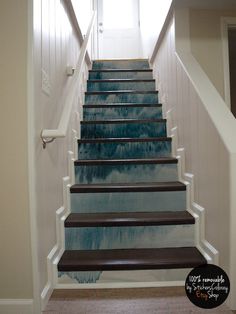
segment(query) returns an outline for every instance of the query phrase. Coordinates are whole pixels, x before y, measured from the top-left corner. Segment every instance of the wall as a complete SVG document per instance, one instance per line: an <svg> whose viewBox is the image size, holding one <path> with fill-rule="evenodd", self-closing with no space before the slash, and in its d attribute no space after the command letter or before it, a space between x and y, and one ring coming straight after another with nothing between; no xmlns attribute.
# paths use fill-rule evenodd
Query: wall
<svg viewBox="0 0 236 314"><path fill-rule="evenodd" d="M219 251L219 264L229 274L231 282L231 297L228 301L232 309L236 309L235 295L236 291L236 276L235 272L236 254L234 242L235 237L236 205L235 190L236 180L235 174L236 156L236 144L234 138L236 131L235 120L216 90L191 53L190 47L188 10L175 11L175 18L170 19L168 27L159 44L156 57L153 63L155 76L160 99L163 104L168 119L169 131L174 137L174 142L178 149L175 153L183 157L183 148L185 153L185 171L182 175L182 179L192 183L190 173L194 175L193 193L189 208L202 217L202 207L205 216L202 220L203 229L197 243L207 253L210 248L209 243Z"/></svg>
<svg viewBox="0 0 236 314"><path fill-rule="evenodd" d="M224 98L224 78L223 57L223 53L221 33L221 17L236 17L236 10L196 10L190 9L190 29L191 45L192 53L201 66L208 76L222 97Z"/></svg>
<svg viewBox="0 0 236 314"><path fill-rule="evenodd" d="M0 264L0 299L33 299L32 280L31 250L30 235L29 208L28 174L27 139L28 128L27 130L27 25L28 15L27 8L27 0L1 0L0 5L0 40L1 44L0 55L0 101L1 105L0 124L1 143L0 184L1 213L0 226L1 257ZM0 312L1 310L1 300L0 301Z"/></svg>
<svg viewBox="0 0 236 314"><path fill-rule="evenodd" d="M158 37L161 30L167 14L171 4L172 0L140 0L140 26L142 43L143 53L143 57L146 58L150 57L152 53Z"/></svg>
<svg viewBox="0 0 236 314"><path fill-rule="evenodd" d="M63 191L62 178L68 175L68 151L73 149L73 138L72 129L79 130L79 122L76 118L76 114L71 115L67 136L66 138L58 139L43 149L40 137L41 129L56 129L58 125L63 107L66 105L67 94L69 89L71 78L66 75L66 69L67 65L75 66L78 59L80 49L77 38L74 32L62 1L58 0L34 0L34 30L33 39L34 53L33 60L34 88L34 102L32 114L32 130L34 138L32 143L33 155L33 173L35 184L35 225L38 269L39 291L42 292L48 282L47 256L57 243L56 232L56 211L63 206ZM72 112L78 110L79 103L81 106L83 101L77 94L74 99L74 106ZM78 90L84 91L84 85L78 84ZM83 73L82 78L86 79L86 68Z"/></svg>

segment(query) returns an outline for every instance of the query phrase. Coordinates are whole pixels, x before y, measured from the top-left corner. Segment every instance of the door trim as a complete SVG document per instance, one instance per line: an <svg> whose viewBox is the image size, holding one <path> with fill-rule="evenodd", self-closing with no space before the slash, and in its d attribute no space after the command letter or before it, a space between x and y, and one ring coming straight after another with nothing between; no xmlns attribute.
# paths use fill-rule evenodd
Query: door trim
<svg viewBox="0 0 236 314"><path fill-rule="evenodd" d="M224 95L225 101L230 110L231 110L231 105L230 86L230 75L229 58L228 39L228 29L231 28L236 28L236 17L222 17L221 20L221 33L222 39L223 59L224 81Z"/></svg>

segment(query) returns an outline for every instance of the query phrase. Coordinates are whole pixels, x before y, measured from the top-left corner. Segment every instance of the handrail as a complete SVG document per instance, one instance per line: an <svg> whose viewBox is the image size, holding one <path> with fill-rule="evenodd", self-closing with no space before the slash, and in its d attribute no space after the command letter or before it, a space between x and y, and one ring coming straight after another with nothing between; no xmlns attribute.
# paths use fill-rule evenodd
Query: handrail
<svg viewBox="0 0 236 314"><path fill-rule="evenodd" d="M66 135L73 103L75 91L76 87L77 89L77 85L76 83L79 79L82 72L82 66L84 62L88 44L89 38L91 34L93 25L96 17L96 12L94 11L84 40L81 48L79 57L75 70L71 85L67 94L67 100L62 112L61 118L57 129L46 129L42 130L41 134L41 138L43 143L43 148L46 148L46 143L51 143L54 139L59 138L65 137Z"/></svg>
<svg viewBox="0 0 236 314"><path fill-rule="evenodd" d="M64 7L67 13L71 23L73 26L74 30L79 42L80 46L82 46L84 39L83 35L76 16L73 5L71 0L63 0ZM87 51L86 54L85 59L87 64L90 65L92 63L89 55Z"/></svg>

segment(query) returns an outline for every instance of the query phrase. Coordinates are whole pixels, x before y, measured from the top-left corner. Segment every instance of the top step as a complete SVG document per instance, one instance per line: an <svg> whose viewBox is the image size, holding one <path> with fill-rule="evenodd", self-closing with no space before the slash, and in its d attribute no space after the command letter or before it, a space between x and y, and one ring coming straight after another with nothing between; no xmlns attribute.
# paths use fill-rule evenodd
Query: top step
<svg viewBox="0 0 236 314"><path fill-rule="evenodd" d="M146 59L129 59L117 60L113 59L115 60L97 60L93 62L93 66L92 68L93 70L110 69L132 69L136 70L145 69L150 69L148 60Z"/></svg>

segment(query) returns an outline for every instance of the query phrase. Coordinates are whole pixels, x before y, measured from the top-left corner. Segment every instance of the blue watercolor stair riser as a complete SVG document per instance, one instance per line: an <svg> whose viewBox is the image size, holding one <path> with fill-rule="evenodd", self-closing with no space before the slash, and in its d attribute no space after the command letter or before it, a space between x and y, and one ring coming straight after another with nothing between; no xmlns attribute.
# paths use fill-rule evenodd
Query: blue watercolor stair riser
<svg viewBox="0 0 236 314"><path fill-rule="evenodd" d="M132 212L155 211L182 211L186 209L186 191L170 191L168 192L128 192L94 193L71 193L71 212L76 213L116 212L128 211Z"/></svg>
<svg viewBox="0 0 236 314"><path fill-rule="evenodd" d="M152 71L93 71L89 72L89 79L91 80L104 79L102 80L111 79L153 79L153 76Z"/></svg>
<svg viewBox="0 0 236 314"><path fill-rule="evenodd" d="M83 165L75 166L75 183L78 184L113 183L117 183L121 182L125 183L132 182L161 182L176 181L178 180L177 165L175 164L127 164L124 162L123 164L115 165Z"/></svg>
<svg viewBox="0 0 236 314"><path fill-rule="evenodd" d="M112 158L110 159L129 158L144 158L167 157L171 157L171 141L150 141L146 142L117 142L85 143L79 143L78 152L79 159L107 159Z"/></svg>
<svg viewBox="0 0 236 314"><path fill-rule="evenodd" d="M73 228L66 228L65 233L65 237L66 249L71 250L86 250L109 249L147 248L160 248L178 246L185 247L194 246L194 240L193 236L194 232L194 225L171 225L169 226L158 226L124 227L95 227Z"/></svg>
<svg viewBox="0 0 236 314"><path fill-rule="evenodd" d="M137 90L144 91L150 91L155 90L155 82L153 81L138 81L140 82L135 81L131 82L127 81L119 82L108 82L110 81L102 82L98 82L88 81L87 86L87 91L107 91L126 90L130 90L139 91Z"/></svg>
<svg viewBox="0 0 236 314"><path fill-rule="evenodd" d="M96 105L98 107L85 106L83 112L83 120L97 121L117 119L135 119L139 120L163 118L161 105L158 105L158 94L155 90L155 84L152 80L152 71L148 71L149 65L148 60L114 60L110 61L93 61L93 70L89 72L89 80L111 80L113 81L97 82L88 81L87 87L88 91L85 95L85 105ZM81 123L81 141L78 141L78 156L79 160L100 159L125 159L171 157L172 153L170 139L166 138L166 121L155 123L142 121L142 123L99 123L93 124ZM65 247L69 250L80 250L143 248L182 247L194 246L194 225L163 225L161 226L108 227L81 227L65 228ZM186 190L140 192L84 192L77 190L77 193L71 193L71 213L146 212L181 211L186 210ZM177 162L161 163L129 162L117 163L75 163L75 184L139 183L178 181ZM98 271L86 272L75 272L58 272L59 277L66 275L76 283L97 283L102 273ZM106 141L106 138L132 138L135 140L112 140ZM115 80L138 80L140 81L114 81ZM134 91L132 92L122 92L118 91Z"/></svg>
<svg viewBox="0 0 236 314"><path fill-rule="evenodd" d="M148 60L113 60L105 61L107 60L103 61L94 61L93 64L93 70L102 69L132 69L136 70L143 69L149 69L149 65Z"/></svg>
<svg viewBox="0 0 236 314"><path fill-rule="evenodd" d="M159 121L154 121L151 120L147 121L133 123L136 121L127 122L123 121L119 123L95 123L97 124L91 123L81 124L81 138L120 138L124 137L129 138L135 138L158 137L166 137L166 124L165 120Z"/></svg>
<svg viewBox="0 0 236 314"><path fill-rule="evenodd" d="M121 182L125 183L134 182L156 182L177 181L178 179L177 164L125 164L125 161L123 164L115 165L89 165L84 166L80 165L75 167L75 184L84 184L107 183L117 183Z"/></svg>
<svg viewBox="0 0 236 314"><path fill-rule="evenodd" d="M83 116L84 120L100 120L121 119L148 119L152 118L156 119L160 119L163 117L162 114L162 106L157 107L159 106L140 107L124 106L124 104L122 108L121 106L102 108L87 108L85 107L83 111Z"/></svg>
<svg viewBox="0 0 236 314"><path fill-rule="evenodd" d="M149 91L151 92L124 92L120 93L112 92L113 93L101 92L100 94L97 92L91 92L85 94L85 104L102 104L123 103L133 103L154 104L158 104L158 93Z"/></svg>

